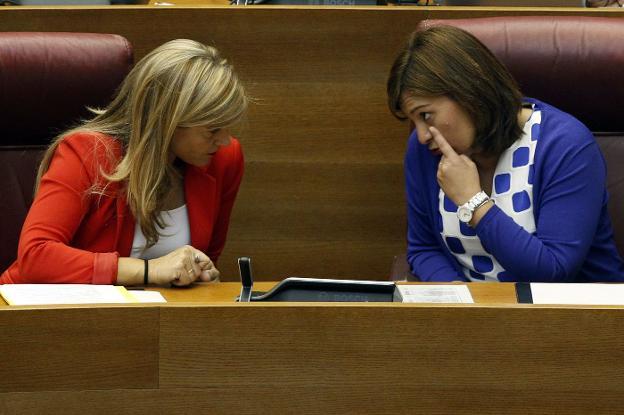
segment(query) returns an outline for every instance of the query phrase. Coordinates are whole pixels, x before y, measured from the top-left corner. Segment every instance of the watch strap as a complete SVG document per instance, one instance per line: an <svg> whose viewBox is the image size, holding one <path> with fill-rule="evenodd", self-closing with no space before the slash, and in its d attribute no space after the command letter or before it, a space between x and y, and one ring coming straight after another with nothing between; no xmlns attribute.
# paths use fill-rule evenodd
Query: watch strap
<svg viewBox="0 0 624 415"><path fill-rule="evenodd" d="M462 205L458 207L457 213L458 217L461 222L468 223L472 218L474 211L491 199L489 197L484 191L480 191L472 197L469 201Z"/></svg>
<svg viewBox="0 0 624 415"><path fill-rule="evenodd" d="M471 210L473 212L484 204L491 199L487 195L484 191L480 191L467 202L468 206Z"/></svg>

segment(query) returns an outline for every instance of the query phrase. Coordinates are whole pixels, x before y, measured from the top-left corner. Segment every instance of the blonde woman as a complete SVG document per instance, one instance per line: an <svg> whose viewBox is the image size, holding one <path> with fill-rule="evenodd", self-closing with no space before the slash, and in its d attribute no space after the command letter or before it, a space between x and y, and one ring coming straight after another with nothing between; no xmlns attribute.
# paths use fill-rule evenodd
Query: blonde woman
<svg viewBox="0 0 624 415"><path fill-rule="evenodd" d="M190 40L173 40L157 48L138 62L122 84L117 96L106 109L94 110L94 117L75 128L60 135L47 151L40 166L35 199L23 226L16 260L0 277L0 283L79 283L132 285L149 284L186 286L198 280L211 281L220 278L215 263L224 246L231 210L243 175L243 156L238 141L230 136L228 129L244 116L247 106L247 96L233 69L215 49Z"/></svg>

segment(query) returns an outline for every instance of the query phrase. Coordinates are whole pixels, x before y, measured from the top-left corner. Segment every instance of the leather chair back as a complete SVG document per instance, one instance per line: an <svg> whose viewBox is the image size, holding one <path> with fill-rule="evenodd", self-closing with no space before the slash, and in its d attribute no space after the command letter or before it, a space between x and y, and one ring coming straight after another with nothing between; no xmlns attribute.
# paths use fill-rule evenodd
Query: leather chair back
<svg viewBox="0 0 624 415"><path fill-rule="evenodd" d="M52 139L63 130L77 123L81 118L89 115L87 107L100 107L106 105L112 98L116 89L129 71L133 62L133 50L129 42L121 36L110 34L68 33L0 32L0 188L2 192L0 199L0 272L8 267L16 257L17 247L21 227L32 200L34 183L39 162L43 152Z"/></svg>
<svg viewBox="0 0 624 415"><path fill-rule="evenodd" d="M624 20L603 17L565 16L506 16L488 18L437 20L425 20L419 24L418 29L422 30L432 26L443 24L459 27L473 33L504 63L516 79L524 95L537 98L572 114L585 123L594 134L604 154L608 167L607 186L610 195L609 210L613 224L616 244L621 255L624 256L624 114L624 48L621 43L624 38ZM391 277L396 280L413 279L407 267L404 255L395 258Z"/></svg>

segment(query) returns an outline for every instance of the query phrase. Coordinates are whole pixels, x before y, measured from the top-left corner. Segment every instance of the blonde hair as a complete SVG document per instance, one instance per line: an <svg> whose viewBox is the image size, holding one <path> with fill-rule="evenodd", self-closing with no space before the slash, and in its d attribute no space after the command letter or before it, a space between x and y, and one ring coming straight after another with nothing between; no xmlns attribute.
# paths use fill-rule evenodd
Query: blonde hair
<svg viewBox="0 0 624 415"><path fill-rule="evenodd" d="M122 182L130 209L137 220L146 238L148 247L156 243L159 236L156 225L163 227L159 215L175 173L169 158L171 141L176 127L208 126L212 129L226 128L241 120L247 110L248 98L231 65L221 57L215 48L188 39L179 39L165 43L148 54L136 64L122 83L114 100L105 109L90 109L96 116L77 127L63 133L57 137L46 152L38 171L37 188L44 173L48 170L50 162L58 145L66 136L79 131L94 131L108 135L119 141L123 150L122 158L111 173L99 172L109 182ZM104 195L105 190L101 188L90 190Z"/></svg>

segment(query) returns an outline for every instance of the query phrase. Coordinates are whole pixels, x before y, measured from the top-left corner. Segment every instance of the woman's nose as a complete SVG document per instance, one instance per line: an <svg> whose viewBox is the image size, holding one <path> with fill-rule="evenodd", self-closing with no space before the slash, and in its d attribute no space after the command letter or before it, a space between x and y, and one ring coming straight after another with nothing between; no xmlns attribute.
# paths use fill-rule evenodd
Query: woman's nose
<svg viewBox="0 0 624 415"><path fill-rule="evenodd" d="M415 124L415 128L417 132L418 139L421 144L427 144L432 138L432 136L429 130L429 126L427 123L423 122L418 122L416 123Z"/></svg>
<svg viewBox="0 0 624 415"><path fill-rule="evenodd" d="M225 146L229 145L231 141L231 137L228 129L222 129L217 132L217 139L216 141L217 145L221 146Z"/></svg>

